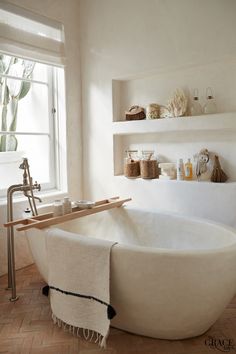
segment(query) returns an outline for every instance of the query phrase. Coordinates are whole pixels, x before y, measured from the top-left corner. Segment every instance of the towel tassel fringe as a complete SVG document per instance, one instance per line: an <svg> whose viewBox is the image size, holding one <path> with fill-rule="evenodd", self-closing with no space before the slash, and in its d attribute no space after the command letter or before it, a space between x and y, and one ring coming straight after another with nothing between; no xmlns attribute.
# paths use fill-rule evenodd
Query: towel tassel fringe
<svg viewBox="0 0 236 354"><path fill-rule="evenodd" d="M80 338L84 338L87 341L95 343L98 343L100 347L105 349L106 347L106 339L108 335L104 336L101 334L95 331L88 329L78 327L71 325L68 324L58 318L53 314L52 315L52 319L54 324L56 324L59 328L63 328L64 331L67 331Z"/></svg>

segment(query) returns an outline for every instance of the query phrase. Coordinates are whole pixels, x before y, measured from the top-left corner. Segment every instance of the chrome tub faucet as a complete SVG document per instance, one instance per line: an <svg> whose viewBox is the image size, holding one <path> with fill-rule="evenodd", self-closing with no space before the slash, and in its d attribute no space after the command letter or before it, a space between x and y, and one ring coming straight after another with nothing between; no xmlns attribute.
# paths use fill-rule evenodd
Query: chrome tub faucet
<svg viewBox="0 0 236 354"><path fill-rule="evenodd" d="M16 184L9 187L7 191L7 222L13 221L13 193L21 191L28 199L29 205L33 216L39 215L38 213L35 200L37 199L40 203L42 200L38 197L34 196L33 190L41 191L41 186L37 182L33 183L33 180L30 174L28 159L24 158L22 162L19 167L19 168L24 170L23 175L23 184ZM15 266L14 238L14 230L13 225L7 229L7 242L8 264L8 289L11 289L12 293L11 296L10 301L14 301L18 300L18 296L16 294Z"/></svg>

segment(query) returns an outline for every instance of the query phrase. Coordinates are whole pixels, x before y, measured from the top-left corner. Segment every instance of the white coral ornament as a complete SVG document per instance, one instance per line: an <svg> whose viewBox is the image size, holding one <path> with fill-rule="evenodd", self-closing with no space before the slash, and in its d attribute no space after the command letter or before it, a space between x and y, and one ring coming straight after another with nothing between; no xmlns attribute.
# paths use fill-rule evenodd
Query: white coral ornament
<svg viewBox="0 0 236 354"><path fill-rule="evenodd" d="M172 117L177 117L184 116L185 112L186 114L187 106L187 98L184 93L183 90L179 89L176 89L172 98L168 101L167 108L167 109Z"/></svg>

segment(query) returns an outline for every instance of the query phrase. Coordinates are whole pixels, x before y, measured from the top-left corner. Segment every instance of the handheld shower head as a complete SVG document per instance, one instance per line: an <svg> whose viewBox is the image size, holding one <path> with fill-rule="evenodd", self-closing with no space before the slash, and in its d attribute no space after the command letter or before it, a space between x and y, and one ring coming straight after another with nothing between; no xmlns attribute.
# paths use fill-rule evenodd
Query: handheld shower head
<svg viewBox="0 0 236 354"><path fill-rule="evenodd" d="M19 167L21 169L25 169L26 168L28 163L28 159L27 158L23 158L23 160Z"/></svg>

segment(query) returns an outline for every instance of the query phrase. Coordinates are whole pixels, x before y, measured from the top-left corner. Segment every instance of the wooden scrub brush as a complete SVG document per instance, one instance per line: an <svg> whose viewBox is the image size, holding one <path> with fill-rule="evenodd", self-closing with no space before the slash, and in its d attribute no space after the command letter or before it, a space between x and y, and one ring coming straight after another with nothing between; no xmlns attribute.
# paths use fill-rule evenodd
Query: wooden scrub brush
<svg viewBox="0 0 236 354"><path fill-rule="evenodd" d="M216 154L215 156L214 163L212 174L211 177L211 181L217 183L223 183L227 181L228 177L225 173L221 168L220 161L219 163L219 158Z"/></svg>

